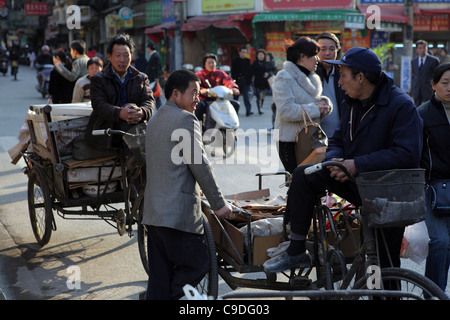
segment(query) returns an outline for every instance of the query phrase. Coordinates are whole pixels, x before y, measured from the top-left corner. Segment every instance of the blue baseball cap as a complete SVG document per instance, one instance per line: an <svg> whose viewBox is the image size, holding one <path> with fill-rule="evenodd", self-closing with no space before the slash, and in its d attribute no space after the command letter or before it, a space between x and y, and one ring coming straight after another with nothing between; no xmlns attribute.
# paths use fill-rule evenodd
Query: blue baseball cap
<svg viewBox="0 0 450 320"><path fill-rule="evenodd" d="M364 72L375 73L380 73L382 68L381 62L375 53L368 48L357 47L353 47L344 54L340 60L324 60L324 62L335 65L339 65L350 66L355 68Z"/></svg>

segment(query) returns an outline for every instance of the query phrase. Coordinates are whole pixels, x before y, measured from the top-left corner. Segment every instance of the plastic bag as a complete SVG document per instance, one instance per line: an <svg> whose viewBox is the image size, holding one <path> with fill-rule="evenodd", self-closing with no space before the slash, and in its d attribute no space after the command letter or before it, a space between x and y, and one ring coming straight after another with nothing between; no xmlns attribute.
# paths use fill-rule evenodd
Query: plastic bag
<svg viewBox="0 0 450 320"><path fill-rule="evenodd" d="M401 252L400 254L401 258L408 258L410 259L418 264L422 263L426 258L428 254L428 247L429 237L427 229L424 221L420 222L412 225L410 225L405 228L404 237L402 243Z"/></svg>

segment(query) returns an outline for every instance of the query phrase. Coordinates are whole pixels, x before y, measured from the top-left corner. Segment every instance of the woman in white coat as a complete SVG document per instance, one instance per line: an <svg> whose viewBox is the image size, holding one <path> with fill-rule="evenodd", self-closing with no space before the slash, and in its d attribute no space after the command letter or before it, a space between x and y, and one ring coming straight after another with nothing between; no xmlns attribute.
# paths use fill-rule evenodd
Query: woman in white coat
<svg viewBox="0 0 450 320"><path fill-rule="evenodd" d="M314 122L320 123L320 120L331 112L332 108L332 103L328 98L322 95L322 86L320 78L315 72L319 59L317 55L320 49L318 43L308 37L302 36L294 44L288 43L286 47L286 55L287 61L284 62L282 70L277 74L273 88L273 99L276 105L277 110L275 123L275 127L279 132L278 138L279 146L278 150L280 159L284 166L286 171L292 173L297 166L297 162L295 156L295 148L296 128L298 121L303 120L302 111L302 106Z"/></svg>

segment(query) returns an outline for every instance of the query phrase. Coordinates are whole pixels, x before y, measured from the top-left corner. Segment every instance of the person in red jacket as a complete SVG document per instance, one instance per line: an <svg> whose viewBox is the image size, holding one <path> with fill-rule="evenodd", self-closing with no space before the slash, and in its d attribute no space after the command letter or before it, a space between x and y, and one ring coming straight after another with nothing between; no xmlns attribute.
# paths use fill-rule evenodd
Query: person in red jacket
<svg viewBox="0 0 450 320"><path fill-rule="evenodd" d="M195 113L199 121L203 123L203 118L206 113L206 116L204 128L205 130L209 128L209 106L210 102L215 101L217 98L210 94L210 89L216 86L221 85L225 86L233 91L233 95L238 95L240 94L238 85L234 81L227 73L219 69L216 69L217 63L217 56L212 53L207 53L203 58L202 62L203 68L202 70L197 72L196 75L201 79L200 88L200 101L197 105ZM234 100L229 100L238 114L240 103Z"/></svg>

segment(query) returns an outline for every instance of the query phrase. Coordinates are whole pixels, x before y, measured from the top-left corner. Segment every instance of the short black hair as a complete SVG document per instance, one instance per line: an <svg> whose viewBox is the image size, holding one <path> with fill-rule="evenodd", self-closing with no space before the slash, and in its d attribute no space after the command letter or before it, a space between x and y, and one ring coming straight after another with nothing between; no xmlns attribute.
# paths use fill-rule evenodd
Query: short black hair
<svg viewBox="0 0 450 320"><path fill-rule="evenodd" d="M351 72L354 79L358 73L363 73L366 79L371 83L375 85L379 84L382 79L382 73L375 73L362 71L354 67L350 66L347 67L351 70Z"/></svg>
<svg viewBox="0 0 450 320"><path fill-rule="evenodd" d="M340 49L340 42L336 35L333 33L327 32L323 32L317 36L316 41L318 41L320 39L327 39L331 40L335 42L337 50L338 49Z"/></svg>
<svg viewBox="0 0 450 320"><path fill-rule="evenodd" d="M98 57L93 57L89 59L87 63L87 67L89 67L91 64L95 64L102 68L103 68L103 61Z"/></svg>
<svg viewBox="0 0 450 320"><path fill-rule="evenodd" d="M318 43L314 40L309 37L305 36L301 36L300 38L296 40L293 44L288 42L286 49L286 56L287 60L296 63L300 58L302 54L308 57L312 57L318 54L320 47Z"/></svg>
<svg viewBox="0 0 450 320"><path fill-rule="evenodd" d="M217 61L217 56L215 54L211 53L206 53L208 54L205 54L202 60L202 66L204 69L206 61L209 58L211 58L215 60L217 64L218 59Z"/></svg>
<svg viewBox="0 0 450 320"><path fill-rule="evenodd" d="M76 40L72 42L70 47L75 50L81 55L83 55L85 53L86 49L86 43L82 40Z"/></svg>
<svg viewBox="0 0 450 320"><path fill-rule="evenodd" d="M434 69L432 78L432 82L435 84L436 84L440 81L442 77L445 72L450 70L450 62L446 63L444 63L439 65Z"/></svg>
<svg viewBox="0 0 450 320"><path fill-rule="evenodd" d="M164 89L165 96L168 101L172 95L173 90L178 89L183 94L189 86L189 83L192 81L201 82L200 78L193 72L189 70L176 70L170 74L165 84Z"/></svg>
<svg viewBox="0 0 450 320"><path fill-rule="evenodd" d="M122 33L114 36L110 41L108 45L107 52L108 54L112 54L114 44L115 45L125 45L129 47L131 53L133 54L135 48L135 44L131 37L127 34L126 33Z"/></svg>

